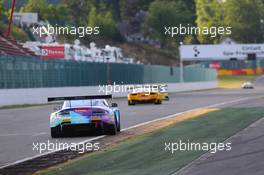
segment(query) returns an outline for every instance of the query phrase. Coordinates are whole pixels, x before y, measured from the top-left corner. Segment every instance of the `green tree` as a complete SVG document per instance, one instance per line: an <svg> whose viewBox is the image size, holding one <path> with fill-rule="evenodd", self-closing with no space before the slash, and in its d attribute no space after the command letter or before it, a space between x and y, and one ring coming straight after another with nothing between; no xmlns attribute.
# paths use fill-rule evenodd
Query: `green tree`
<svg viewBox="0 0 264 175"><path fill-rule="evenodd" d="M5 24L6 22L7 24L7 20L8 12L4 7L4 0L0 0L0 33L3 33L4 32L6 27Z"/></svg>
<svg viewBox="0 0 264 175"><path fill-rule="evenodd" d="M197 18L196 20L197 26L201 29L206 28L223 26L224 25L223 20L223 7L220 1L218 0L196 0L196 14ZM198 38L201 43L218 43L221 37L222 36L212 37L209 35L200 34L198 37Z"/></svg>
<svg viewBox="0 0 264 175"><path fill-rule="evenodd" d="M100 33L101 36L109 38L114 38L116 35L116 24L114 20L111 12L110 11L106 12L102 12L98 13L98 12L94 6L90 12L88 18L88 25L92 27L99 27Z"/></svg>
<svg viewBox="0 0 264 175"><path fill-rule="evenodd" d="M140 11L140 10L147 11L150 5L154 0L120 0L119 4L120 8L120 15L122 20L124 21L128 21L133 17L135 17L136 13Z"/></svg>
<svg viewBox="0 0 264 175"><path fill-rule="evenodd" d="M192 17L191 18L192 24L195 24L196 16L196 7L195 0L189 0L185 1L187 0L182 0L183 2L183 4L184 2L186 6L190 12Z"/></svg>
<svg viewBox="0 0 264 175"><path fill-rule="evenodd" d="M64 4L68 7L69 11L70 15L71 14L73 22L77 25L86 25L87 23L87 16L93 7L96 7L97 3L97 0L63 0Z"/></svg>
<svg viewBox="0 0 264 175"><path fill-rule="evenodd" d="M225 24L232 27L232 38L233 38L238 41L244 43L256 43L263 42L263 26L261 26L261 19L264 19L264 6L262 1L260 0L228 0L225 4Z"/></svg>
<svg viewBox="0 0 264 175"><path fill-rule="evenodd" d="M0 18L2 22L7 16L7 11L4 7L4 0L0 0Z"/></svg>
<svg viewBox="0 0 264 175"><path fill-rule="evenodd" d="M48 13L47 8L48 5L46 0L28 0L28 1L21 9L21 11L26 12L34 12L39 14L37 15L39 15L41 19L45 19L45 17L47 14Z"/></svg>
<svg viewBox="0 0 264 175"><path fill-rule="evenodd" d="M97 1L97 4L102 5L102 3L105 8L104 11L107 10L107 11L111 11L112 14L114 19L117 21L120 21L121 17L120 16L120 1L118 0L101 0ZM102 9L100 8L100 10L104 10ZM124 0L120 0L122 1ZM99 9L98 7L97 9Z"/></svg>
<svg viewBox="0 0 264 175"><path fill-rule="evenodd" d="M68 24L72 18L71 17L70 12L68 8L65 4L56 4L58 5L53 4L49 4L47 8L47 12L44 16L45 19L49 21L52 25L58 25L63 26Z"/></svg>
<svg viewBox="0 0 264 175"><path fill-rule="evenodd" d="M184 3L180 0L176 1L172 1L156 0L151 4L149 8L149 12L144 24L145 28L146 34L148 34L153 38L157 38L161 40L163 45L178 45L179 42L183 40L183 36L178 35L178 37L174 38L169 37L164 34L164 29L165 27L174 26L178 27L180 24L185 25L190 24L191 20L191 14Z"/></svg>
<svg viewBox="0 0 264 175"><path fill-rule="evenodd" d="M120 7L121 19L124 21L128 21L132 18L130 17L134 17L138 10L137 5L137 1L139 0L121 0L120 3Z"/></svg>

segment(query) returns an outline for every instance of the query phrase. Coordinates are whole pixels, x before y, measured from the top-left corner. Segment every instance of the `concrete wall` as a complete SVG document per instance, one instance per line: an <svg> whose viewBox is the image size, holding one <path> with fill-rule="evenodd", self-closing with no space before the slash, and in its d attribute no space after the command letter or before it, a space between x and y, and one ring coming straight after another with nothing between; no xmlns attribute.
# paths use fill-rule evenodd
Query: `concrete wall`
<svg viewBox="0 0 264 175"><path fill-rule="evenodd" d="M103 94L106 92L102 90L108 88L108 91L111 90L111 87L88 86L86 87L71 87L49 88L39 88L17 89L0 89L0 106L14 105L31 104L40 104L47 103L47 97L68 96L77 96L92 95ZM210 82L201 82L179 83L168 83L168 92L178 92L198 90L209 89L217 88L219 86L215 80ZM127 93L125 92L113 92L113 97L126 97Z"/></svg>

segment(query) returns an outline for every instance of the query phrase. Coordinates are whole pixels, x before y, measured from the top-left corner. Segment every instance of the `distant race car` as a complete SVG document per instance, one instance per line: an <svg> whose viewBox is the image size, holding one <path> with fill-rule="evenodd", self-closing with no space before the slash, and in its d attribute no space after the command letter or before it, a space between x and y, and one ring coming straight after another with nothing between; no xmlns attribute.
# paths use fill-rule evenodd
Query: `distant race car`
<svg viewBox="0 0 264 175"><path fill-rule="evenodd" d="M251 82L246 82L242 84L241 87L243 89L254 89L254 84Z"/></svg>
<svg viewBox="0 0 264 175"><path fill-rule="evenodd" d="M167 91L167 85L160 85L158 86L159 90L159 91L161 95L162 100L169 100L169 93Z"/></svg>
<svg viewBox="0 0 264 175"><path fill-rule="evenodd" d="M127 95L128 105L134 105L140 103L147 103L162 104L162 97L160 92L158 91L153 91L148 89L142 88L135 88Z"/></svg>
<svg viewBox="0 0 264 175"><path fill-rule="evenodd" d="M102 131L108 135L114 135L120 132L120 111L117 107L117 103L112 103L110 107L106 99L112 99L112 95L101 95L99 96L87 96L65 97L54 97L48 98L48 101L64 101L62 107L58 111L54 112L50 115L50 121L51 137L55 138L63 136L67 133L71 133L76 131L80 131L87 132L94 130L93 129Z"/></svg>

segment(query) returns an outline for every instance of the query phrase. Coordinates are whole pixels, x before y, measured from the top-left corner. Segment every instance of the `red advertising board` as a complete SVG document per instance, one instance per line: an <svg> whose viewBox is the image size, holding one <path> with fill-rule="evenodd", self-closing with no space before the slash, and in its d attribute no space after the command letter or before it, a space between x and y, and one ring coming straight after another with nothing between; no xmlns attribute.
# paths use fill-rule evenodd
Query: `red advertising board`
<svg viewBox="0 0 264 175"><path fill-rule="evenodd" d="M220 69L221 67L221 63L219 62L212 62L214 63L210 63L209 67L215 69Z"/></svg>
<svg viewBox="0 0 264 175"><path fill-rule="evenodd" d="M43 46L39 47L41 48L41 57L44 58L56 58L56 59L60 58L64 58L65 56L64 46Z"/></svg>

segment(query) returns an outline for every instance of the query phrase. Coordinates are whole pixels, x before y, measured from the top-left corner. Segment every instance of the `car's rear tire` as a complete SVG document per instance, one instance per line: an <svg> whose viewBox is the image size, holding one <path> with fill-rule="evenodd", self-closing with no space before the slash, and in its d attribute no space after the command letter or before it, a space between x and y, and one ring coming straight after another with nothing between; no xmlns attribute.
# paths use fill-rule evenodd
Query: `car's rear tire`
<svg viewBox="0 0 264 175"><path fill-rule="evenodd" d="M117 133L117 128L115 124L114 125L108 124L104 124L104 128L102 129L104 129L104 133L107 135L116 135Z"/></svg>
<svg viewBox="0 0 264 175"><path fill-rule="evenodd" d="M121 126L120 122L121 121L117 122L117 132L120 132L121 130Z"/></svg>
<svg viewBox="0 0 264 175"><path fill-rule="evenodd" d="M128 104L129 106L134 105L135 105L135 102L134 101L130 101L129 99Z"/></svg>
<svg viewBox="0 0 264 175"><path fill-rule="evenodd" d="M57 127L52 127L51 130L51 137L53 138L57 138L62 137L62 132L60 126L55 126Z"/></svg>
<svg viewBox="0 0 264 175"><path fill-rule="evenodd" d="M155 105L156 104L159 105L157 104L162 104L162 100L159 100L155 101Z"/></svg>

